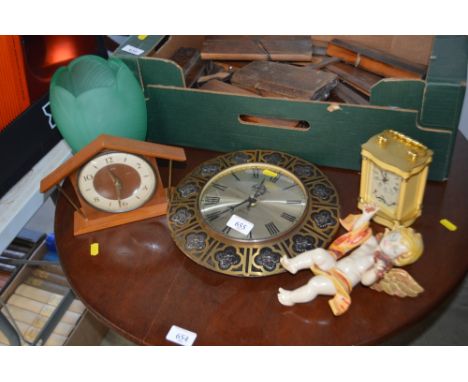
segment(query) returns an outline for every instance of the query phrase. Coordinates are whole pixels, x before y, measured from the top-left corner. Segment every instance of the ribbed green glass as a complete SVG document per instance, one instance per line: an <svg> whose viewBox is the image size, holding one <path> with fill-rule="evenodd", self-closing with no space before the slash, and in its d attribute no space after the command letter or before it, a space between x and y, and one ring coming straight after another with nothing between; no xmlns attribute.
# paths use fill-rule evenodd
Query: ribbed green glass
<svg viewBox="0 0 468 382"><path fill-rule="evenodd" d="M74 152L78 151L101 134L107 134L142 140L146 139L147 123L147 113L144 95L139 83L129 69L120 59L114 58L104 59L98 56L86 55L73 60L68 66L59 68L53 76L50 87L50 101L52 114L59 130Z"/></svg>

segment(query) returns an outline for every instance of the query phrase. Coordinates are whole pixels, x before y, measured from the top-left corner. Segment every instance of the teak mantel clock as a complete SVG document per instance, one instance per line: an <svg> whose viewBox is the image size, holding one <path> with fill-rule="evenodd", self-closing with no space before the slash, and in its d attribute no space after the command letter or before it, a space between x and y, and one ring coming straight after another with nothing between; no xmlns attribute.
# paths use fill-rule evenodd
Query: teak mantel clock
<svg viewBox="0 0 468 382"><path fill-rule="evenodd" d="M45 192L60 182L64 177L69 177L79 202L79 206L72 201L69 195L63 194L75 206L74 221L74 236L165 214L167 209L167 197L158 170L155 158L182 161L186 160L184 150L180 148L107 135L101 135L42 180L40 187L41 192Z"/></svg>
<svg viewBox="0 0 468 382"><path fill-rule="evenodd" d="M373 204L380 208L374 218L376 222L393 229L396 223L408 227L421 215L422 203L429 167L432 160L433 152L422 144L398 132L391 130L387 130L377 135L372 137L362 145L362 167L358 208L363 209L366 204Z"/></svg>

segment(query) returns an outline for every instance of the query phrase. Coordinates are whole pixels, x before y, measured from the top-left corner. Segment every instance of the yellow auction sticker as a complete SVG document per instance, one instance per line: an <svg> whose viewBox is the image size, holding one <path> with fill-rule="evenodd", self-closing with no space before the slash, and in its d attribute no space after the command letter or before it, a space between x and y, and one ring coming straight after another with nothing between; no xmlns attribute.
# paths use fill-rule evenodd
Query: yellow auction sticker
<svg viewBox="0 0 468 382"><path fill-rule="evenodd" d="M278 172L277 174L276 172L266 169L262 171L263 175L271 177L276 177L278 176Z"/></svg>
<svg viewBox="0 0 468 382"><path fill-rule="evenodd" d="M93 256L97 256L99 253L99 243L92 243L90 246L90 255Z"/></svg>
<svg viewBox="0 0 468 382"><path fill-rule="evenodd" d="M444 218L440 220L440 224L441 224L446 228L451 231L456 231L458 227L450 221L449 220Z"/></svg>

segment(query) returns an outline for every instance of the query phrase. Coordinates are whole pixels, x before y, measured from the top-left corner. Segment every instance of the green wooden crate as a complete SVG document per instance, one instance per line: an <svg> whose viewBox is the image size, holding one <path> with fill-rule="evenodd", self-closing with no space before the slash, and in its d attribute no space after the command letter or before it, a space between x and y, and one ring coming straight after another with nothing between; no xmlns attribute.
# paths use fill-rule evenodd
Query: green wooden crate
<svg viewBox="0 0 468 382"><path fill-rule="evenodd" d="M374 135L386 129L397 130L421 142L434 151L433 163L430 168L429 178L433 180L444 180L448 178L453 150L465 92L468 55L468 36L436 36L434 40L426 80L383 79L371 89L371 106L340 104L335 108L331 102L304 101L226 94L186 88L181 67L169 60L149 56L159 47L164 47L164 38L160 36L150 36L143 42L135 37L131 38L116 51L116 55L123 59L141 81L147 98L148 120L148 141L201 148L225 152L244 149L273 149L290 153L320 165L359 170L361 164L360 145ZM241 120L242 115L291 120L302 120L308 122L310 128L282 128L258 125ZM138 56L122 52L121 47L138 44L144 52Z"/></svg>

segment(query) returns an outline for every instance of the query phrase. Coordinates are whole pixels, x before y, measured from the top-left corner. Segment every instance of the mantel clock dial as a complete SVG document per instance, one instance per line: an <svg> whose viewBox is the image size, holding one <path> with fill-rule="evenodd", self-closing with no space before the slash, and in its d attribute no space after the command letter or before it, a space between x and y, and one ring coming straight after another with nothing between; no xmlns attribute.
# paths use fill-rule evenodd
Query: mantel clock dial
<svg viewBox="0 0 468 382"><path fill-rule="evenodd" d="M120 213L134 210L145 204L152 196L156 189L158 182L154 169L150 163L140 156L124 152L108 152L97 156L84 165L77 176L78 182L78 189L83 199L89 204L99 210L111 213Z"/></svg>
<svg viewBox="0 0 468 382"><path fill-rule="evenodd" d="M397 224L407 226L411 225L420 214L429 165L432 159L432 151L420 143L402 134L392 130L387 130L369 139L362 147L362 164L360 194L358 207L362 209L368 204L373 204L380 208L373 220L390 228Z"/></svg>
<svg viewBox="0 0 468 382"><path fill-rule="evenodd" d="M218 272L239 276L262 276L283 272L278 260L284 255L291 257L310 249L326 246L338 228L339 207L336 189L317 167L299 158L280 152L256 150L230 153L206 162L195 169L179 183L170 203L168 216L170 228L174 239L181 250L195 262Z"/></svg>

